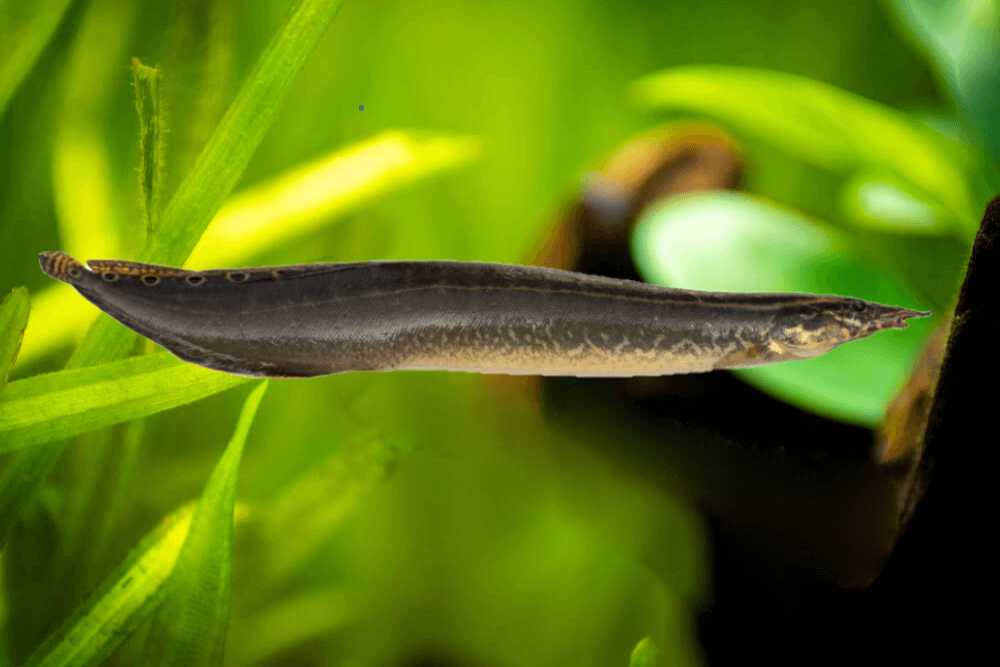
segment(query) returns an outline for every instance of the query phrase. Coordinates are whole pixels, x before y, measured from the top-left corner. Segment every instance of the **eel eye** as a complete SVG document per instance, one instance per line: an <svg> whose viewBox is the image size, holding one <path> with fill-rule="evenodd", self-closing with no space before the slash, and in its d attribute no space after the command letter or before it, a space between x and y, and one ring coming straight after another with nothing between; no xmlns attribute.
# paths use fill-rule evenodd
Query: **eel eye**
<svg viewBox="0 0 1000 667"><path fill-rule="evenodd" d="M851 303L852 309L857 312L862 312L866 310L866 303L862 300L858 299L854 299Z"/></svg>

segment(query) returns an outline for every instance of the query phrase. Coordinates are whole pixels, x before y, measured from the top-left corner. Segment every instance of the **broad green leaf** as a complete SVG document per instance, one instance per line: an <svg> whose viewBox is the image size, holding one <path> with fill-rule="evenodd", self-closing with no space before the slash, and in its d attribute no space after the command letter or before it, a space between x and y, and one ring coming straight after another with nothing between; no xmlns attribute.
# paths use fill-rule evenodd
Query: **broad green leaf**
<svg viewBox="0 0 1000 667"><path fill-rule="evenodd" d="M658 659L658 650L655 644L650 637L646 637L638 643L632 652L629 664L629 667L655 667L659 664Z"/></svg>
<svg viewBox="0 0 1000 667"><path fill-rule="evenodd" d="M678 67L645 77L633 84L632 94L643 107L687 109L713 116L742 132L775 145L797 157L844 177L859 171L886 171L921 195L921 199L951 214L937 223L970 237L978 227L978 208L972 197L967 178L931 131L901 112L821 82L788 73L750 68L709 65Z"/></svg>
<svg viewBox="0 0 1000 667"><path fill-rule="evenodd" d="M268 386L266 381L259 384L248 396L231 439L208 481L165 591L165 597L154 618L144 653L148 665L203 667L222 665L230 608L233 547L233 515L239 469L246 438L261 400Z"/></svg>
<svg viewBox="0 0 1000 667"><path fill-rule="evenodd" d="M418 135L412 132L388 131L372 138L330 153L310 163L298 166L234 195L221 209L186 263L188 267L211 268L243 265L250 257L328 224L334 219L411 183L468 164L479 155L479 144L474 138L449 135ZM67 343L91 322L99 311L68 285L55 282L33 298L33 316L29 321L18 364L33 361Z"/></svg>
<svg viewBox="0 0 1000 667"><path fill-rule="evenodd" d="M100 665L135 629L160 601L163 586L174 566L190 527L197 504L191 503L180 508L161 521L128 555L124 560L57 631L49 635L23 667L79 667ZM247 508L238 505L234 513L238 521L247 515Z"/></svg>
<svg viewBox="0 0 1000 667"><path fill-rule="evenodd" d="M271 580L277 582L291 573L311 556L315 551L351 513L372 488L392 469L399 453L399 447L388 444L379 436L366 435L358 438L330 456L294 483L266 509L262 517L263 543L267 548L266 566Z"/></svg>
<svg viewBox="0 0 1000 667"><path fill-rule="evenodd" d="M899 26L917 41L941 76L966 117L973 122L978 132L986 141L995 163L1000 161L1000 125L997 92L1000 81L1000 5L994 0L884 0L884 4L895 10Z"/></svg>
<svg viewBox="0 0 1000 667"><path fill-rule="evenodd" d="M62 439L190 403L246 382L249 378L213 371L181 361L169 353L159 353L100 365L45 374L9 383L0 393L0 453Z"/></svg>
<svg viewBox="0 0 1000 667"><path fill-rule="evenodd" d="M6 384L9 372L17 356L29 317L30 304L28 290L22 287L13 289L0 305L0 390Z"/></svg>
<svg viewBox="0 0 1000 667"><path fill-rule="evenodd" d="M161 184L163 169L164 151L165 115L161 101L160 84L162 73L160 69L142 64L136 57L132 59L133 86L135 90L136 108L139 120L139 142L140 164L138 172L145 229L148 238L157 225L160 211Z"/></svg>
<svg viewBox="0 0 1000 667"><path fill-rule="evenodd" d="M2 118L9 102L58 27L72 0L42 0L27 3L16 0L0 0L0 118Z"/></svg>
<svg viewBox="0 0 1000 667"><path fill-rule="evenodd" d="M842 232L743 194L722 193L681 198L647 210L638 224L633 239L633 256L642 275L651 283L698 290L738 292L796 292L853 296L880 303L926 310L929 306L896 277L863 257ZM912 320L907 330L888 331L841 346L819 357L733 371L747 382L789 403L835 419L866 426L878 425L891 398L906 380L907 369L919 350L931 319Z"/></svg>

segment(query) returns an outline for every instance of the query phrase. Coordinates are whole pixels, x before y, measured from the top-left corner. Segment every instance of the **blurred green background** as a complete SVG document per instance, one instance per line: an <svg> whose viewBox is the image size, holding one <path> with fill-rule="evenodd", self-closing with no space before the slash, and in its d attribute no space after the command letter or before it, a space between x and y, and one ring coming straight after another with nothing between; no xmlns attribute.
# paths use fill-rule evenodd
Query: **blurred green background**
<svg viewBox="0 0 1000 667"><path fill-rule="evenodd" d="M638 480L588 448L579 429L569 434L538 419L529 395L510 395L478 375L412 372L272 382L249 436L239 487L240 501L267 505L304 479L321 487L330 456L363 461L336 479L356 484L341 516L275 536L262 528L238 532L227 665L625 665L634 645L649 635L660 649L661 664L702 664L694 618L711 600L711 548L699 516L677 490ZM625 139L665 118L635 104L628 86L645 75L676 66L707 63L772 69L813 78L927 120L958 139L941 139L969 188L969 210L977 215L996 181L989 123L959 67L942 73L932 40L905 11L924 3L707 1L702 3L557 0L547 2L347 1L306 66L237 187L237 193L393 129L452 147L414 178L335 212L320 211L313 226L295 224L265 244L251 236L218 242L217 251L248 265L405 258L525 263L579 187L581 177ZM0 108L0 295L23 285L35 296L56 287L38 268L38 252L60 249L82 258L135 257L143 242L137 115L129 59L161 67L166 119L163 202L169 199L292 3L92 0L56 4L57 29ZM231 433L248 386L147 418L141 443L129 442L126 426L112 429L102 462L88 460L88 441L70 445L4 551L5 581L0 615L5 625L1 663L19 664L162 517L199 494ZM748 155L748 190L824 220L839 220L841 183L763 137L734 129ZM917 245L922 298L947 309L976 220L967 218L937 233L885 244L903 266ZM74 339L55 337L16 365L11 381L63 367ZM5 0L0 3L0 55L9 65L31 10ZM282 577L261 577L262 560L281 557L297 538L307 543ZM119 497L107 498L101 471L129 463ZM135 665L142 643L132 640L109 663ZM60 326L57 317L29 324L26 351L36 335ZM948 16L930 16L923 25L956 25ZM337 495L330 489L315 491L317 507ZM675 108L677 118L703 115Z"/></svg>

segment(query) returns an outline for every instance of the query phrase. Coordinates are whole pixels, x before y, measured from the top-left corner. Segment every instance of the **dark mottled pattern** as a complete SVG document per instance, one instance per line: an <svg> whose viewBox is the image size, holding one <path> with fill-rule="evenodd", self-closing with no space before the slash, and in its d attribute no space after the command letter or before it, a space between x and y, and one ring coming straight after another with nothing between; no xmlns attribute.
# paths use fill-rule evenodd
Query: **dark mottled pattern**
<svg viewBox="0 0 1000 667"><path fill-rule="evenodd" d="M796 294L729 294L680 290L537 267L457 262L371 262L195 271L115 260L92 260L77 278L68 269L82 266L64 253L43 253L39 260L47 274L69 283L109 315L188 361L224 371L255 376L302 377L357 370L387 370L410 367L566 374L626 374L646 356L657 355L656 368L641 367L635 374L664 374L712 369L723 358L741 365L779 361L767 345L777 327L808 323L835 308L848 313L852 299Z"/></svg>

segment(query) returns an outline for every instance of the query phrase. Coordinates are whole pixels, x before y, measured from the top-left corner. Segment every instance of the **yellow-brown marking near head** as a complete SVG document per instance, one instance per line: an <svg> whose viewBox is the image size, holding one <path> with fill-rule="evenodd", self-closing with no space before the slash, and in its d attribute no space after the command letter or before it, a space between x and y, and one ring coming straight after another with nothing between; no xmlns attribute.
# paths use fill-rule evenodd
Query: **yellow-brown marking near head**
<svg viewBox="0 0 1000 667"><path fill-rule="evenodd" d="M73 283L82 278L86 269L82 264L71 256L65 253L57 251L49 251L40 253L39 258L41 267L44 272L51 277L64 282Z"/></svg>
<svg viewBox="0 0 1000 667"><path fill-rule="evenodd" d="M180 268L118 260L88 260L87 264L91 270L99 275L110 272L126 276L144 276L149 275L159 277L183 277L192 272Z"/></svg>

